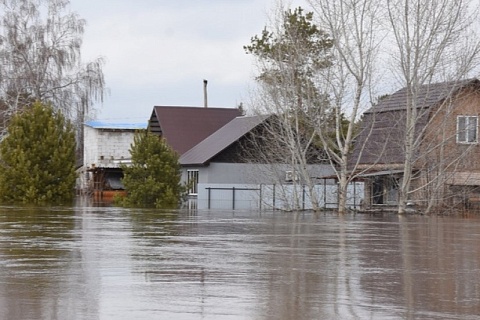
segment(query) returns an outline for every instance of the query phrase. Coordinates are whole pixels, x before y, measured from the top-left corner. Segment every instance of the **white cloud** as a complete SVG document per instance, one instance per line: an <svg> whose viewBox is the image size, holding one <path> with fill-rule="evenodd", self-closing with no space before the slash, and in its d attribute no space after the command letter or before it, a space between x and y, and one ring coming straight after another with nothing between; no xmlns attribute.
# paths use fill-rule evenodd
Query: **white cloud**
<svg viewBox="0 0 480 320"><path fill-rule="evenodd" d="M244 97L242 91L253 78L253 67L252 58L244 52L243 45L248 44L252 36L260 32L266 23L269 9L273 4L266 0L204 0L196 1L178 0L174 1L152 0L71 0L72 10L77 11L87 22L83 51L84 60L90 60L102 55L106 59L105 72L108 85L111 89L111 96L104 104L105 109L100 116L113 118L118 115L137 116L138 110L149 110L145 116L149 117L152 105L169 104L202 104L201 89L203 79L209 79L209 100L223 106L234 106Z"/></svg>

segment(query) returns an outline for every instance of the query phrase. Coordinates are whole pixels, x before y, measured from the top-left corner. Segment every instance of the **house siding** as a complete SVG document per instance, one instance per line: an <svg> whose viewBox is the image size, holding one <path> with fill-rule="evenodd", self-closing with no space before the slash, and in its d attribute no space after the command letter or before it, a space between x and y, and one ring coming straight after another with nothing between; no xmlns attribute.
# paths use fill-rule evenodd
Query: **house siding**
<svg viewBox="0 0 480 320"><path fill-rule="evenodd" d="M209 166L191 166L182 168L182 181L187 182L187 170L198 170L199 174L197 202L195 208L200 209L274 209L288 210L294 204L286 199L290 198L292 202L294 191L298 194L304 193L304 209L312 209L307 189L300 180L295 183L285 181L285 171L291 169L286 165L274 164L277 173L273 173L271 165L239 163L210 163ZM337 185L334 179L322 178L320 177L330 177L335 173L330 165L310 165L308 169L311 175L318 178L314 193L318 199L321 206L327 208L336 208ZM349 186L349 205L358 207L363 202L363 183L356 183Z"/></svg>
<svg viewBox="0 0 480 320"><path fill-rule="evenodd" d="M426 129L424 140L420 148L422 156L416 165L420 173L417 185L413 185L420 190L415 195L416 201L421 203L425 199L440 199L434 204L438 206L452 206L462 201L458 200L457 189L452 186L480 186L477 178L480 171L480 147L479 143L465 144L457 142L457 116L478 116L480 111L480 93L472 88L467 88L458 94L451 100L444 101L431 115L431 119Z"/></svg>
<svg viewBox="0 0 480 320"><path fill-rule="evenodd" d="M191 166L182 168L182 181L186 182L188 170L199 170L199 183L232 184L273 184L281 182L285 184L285 171L292 170L288 165L275 164L276 175L272 171L272 165L240 163L210 163L209 166ZM333 168L329 165L309 165L309 171L312 177L317 177L320 179L323 177L333 176L334 172ZM329 179L329 184L333 183L333 179Z"/></svg>
<svg viewBox="0 0 480 320"><path fill-rule="evenodd" d="M420 164L422 166L429 162L435 160L437 163L442 156L446 161L451 162L455 161L455 171L469 170L470 171L476 171L480 170L480 144L476 143L472 144L467 144L457 143L456 139L457 125L457 117L462 115L479 116L480 112L480 93L470 89L462 92L450 103L448 101L434 114L427 128L425 136L425 141L422 145L422 153L425 154L425 161L421 161Z"/></svg>
<svg viewBox="0 0 480 320"><path fill-rule="evenodd" d="M462 193L473 191L471 187L478 186L478 178L480 174L480 147L479 143L465 144L457 143L457 116L480 116L480 101L479 82L475 80L463 82L463 87L455 86L449 89L444 85L433 85L430 89L431 96L427 99L428 103L423 104L421 111L422 116L417 123L415 130L416 139L420 139L421 143L415 154L413 163L414 177L411 184L409 199L421 206L436 207L452 206L466 201L457 198L458 187L463 187ZM368 170L368 172L403 169L404 154L403 149L403 142L405 135L405 109L401 106L405 98L403 89L391 95L393 98L368 111L364 117L364 125L354 150L352 165L358 161L357 170ZM365 200L367 204L372 204L374 177L365 178L366 186ZM446 96L435 90L442 87L444 92L448 92ZM395 177L401 183L401 173ZM395 103L399 103L399 107L395 107Z"/></svg>

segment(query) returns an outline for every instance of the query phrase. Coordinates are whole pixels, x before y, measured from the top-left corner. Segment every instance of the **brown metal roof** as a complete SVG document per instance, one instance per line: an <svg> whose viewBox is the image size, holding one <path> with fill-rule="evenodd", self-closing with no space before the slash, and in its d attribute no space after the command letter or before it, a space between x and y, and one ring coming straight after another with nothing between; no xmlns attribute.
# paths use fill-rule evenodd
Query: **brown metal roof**
<svg viewBox="0 0 480 320"><path fill-rule="evenodd" d="M404 162L404 146L405 130L407 95L407 89L403 88L382 100L364 114L361 131L355 144L352 156L350 160L351 165L358 162L360 164L381 164L385 165L400 164ZM461 81L437 83L423 86L418 89L417 104L417 108L425 108L426 111L430 108L438 105L445 99L454 95L457 91L470 85L478 85L479 81L475 79ZM415 124L415 132L419 134L428 123L429 112L423 112L422 112L417 120Z"/></svg>
<svg viewBox="0 0 480 320"><path fill-rule="evenodd" d="M181 155L206 138L233 119L241 115L240 109L232 108L215 108L193 107L167 106L155 106L150 120L149 127L151 131L164 137L169 145L180 155Z"/></svg>
<svg viewBox="0 0 480 320"><path fill-rule="evenodd" d="M263 115L261 116L249 116L237 117L188 151L180 157L180 164L185 165L204 165L212 158L231 145L264 121L270 116Z"/></svg>

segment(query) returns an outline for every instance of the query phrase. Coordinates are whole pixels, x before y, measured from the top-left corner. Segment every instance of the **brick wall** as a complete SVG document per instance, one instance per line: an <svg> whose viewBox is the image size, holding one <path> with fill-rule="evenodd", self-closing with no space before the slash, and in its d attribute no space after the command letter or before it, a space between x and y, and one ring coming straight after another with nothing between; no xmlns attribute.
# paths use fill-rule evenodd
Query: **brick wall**
<svg viewBox="0 0 480 320"><path fill-rule="evenodd" d="M130 159L129 149L132 142L133 144L134 130L120 129L97 129L86 126L85 131L84 160L84 165L91 168L93 164L98 167L104 166L109 167L117 167L120 161Z"/></svg>

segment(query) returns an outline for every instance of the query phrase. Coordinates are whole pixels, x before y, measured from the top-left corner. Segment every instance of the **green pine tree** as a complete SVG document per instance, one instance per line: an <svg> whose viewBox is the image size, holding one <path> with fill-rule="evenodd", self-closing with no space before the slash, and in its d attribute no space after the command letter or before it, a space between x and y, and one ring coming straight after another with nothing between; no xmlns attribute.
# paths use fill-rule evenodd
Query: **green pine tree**
<svg viewBox="0 0 480 320"><path fill-rule="evenodd" d="M76 176L75 167L75 137L72 125L60 112L54 111L52 107L45 105L40 102L34 102L32 107L17 114L13 117L7 128L7 135L0 144L0 201L10 203L47 204L56 204L69 202L73 199Z"/></svg>
<svg viewBox="0 0 480 320"><path fill-rule="evenodd" d="M123 167L124 173L123 183L128 195L119 202L123 205L133 207L175 208L179 205L182 194L186 189L180 184L181 174L181 170L177 153L167 145L166 141L147 131L143 130L136 133L130 151L132 159L132 165Z"/></svg>
<svg viewBox="0 0 480 320"><path fill-rule="evenodd" d="M332 62L331 48L333 47L333 39L315 24L312 12L306 12L299 6L293 10L284 11L282 24L275 31L270 31L265 27L260 36L256 35L251 38L251 44L243 46L246 53L254 55L261 63L261 73L256 79L262 83L273 87L288 92L295 108L309 112L305 99L310 99L317 104L328 103L328 99L319 92L315 85L318 72L331 66Z"/></svg>

